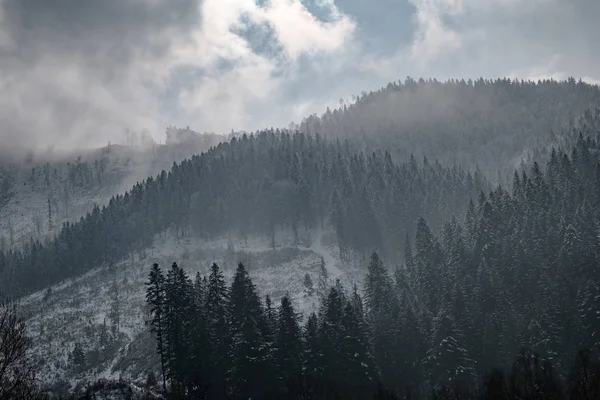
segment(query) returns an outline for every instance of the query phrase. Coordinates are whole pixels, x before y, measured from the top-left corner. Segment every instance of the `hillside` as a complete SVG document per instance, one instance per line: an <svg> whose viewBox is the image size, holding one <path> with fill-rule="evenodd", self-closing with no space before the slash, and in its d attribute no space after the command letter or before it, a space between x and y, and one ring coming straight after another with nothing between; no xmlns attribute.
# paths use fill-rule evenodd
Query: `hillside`
<svg viewBox="0 0 600 400"><path fill-rule="evenodd" d="M157 262L168 274L164 294L174 302L160 310L178 322L169 328L179 347L170 349L167 374L172 392L191 393L205 366L227 359L226 390L238 390L236 375L248 382L280 352L272 336L285 330L261 325L269 319L282 318L285 300L291 303L298 347L305 363L314 362L311 376L351 387L354 382L380 383L397 394L409 389L419 394L458 384L472 389L491 368L509 368L520 349L530 349L548 372L552 363L559 380L566 380L573 355L580 349L600 350L595 332L600 328L598 264L600 213L600 113L589 108L575 119L572 114L595 102L597 87L574 82L408 82L359 98L353 106L305 121L297 133L277 130L235 135L214 146L217 136L199 137L190 131L169 129L169 144L142 149L114 146L85 153L79 158L4 165L0 211L0 294L17 300L33 341L32 358L43 384L59 394L105 377L141 389L150 374L161 375L156 339L148 324L156 314L146 301L146 285L151 265ZM219 316L224 322L217 335L198 335L210 326L206 278L217 262L226 279ZM509 185L492 186L493 170L505 177L518 149L525 159L518 172L511 170ZM195 281L177 278L175 262ZM198 370L190 374L180 368L198 360ZM388 110L369 127L368 114ZM555 98L560 92L572 103L564 107ZM319 340L316 349L309 348L309 333ZM220 356L211 348L228 344ZM267 382L273 378L263 372L255 376ZM554 101L540 95L549 90ZM459 158L474 153L470 162ZM396 112L400 103L409 111ZM460 102L451 100L461 90ZM250 383L248 393L259 393Z"/></svg>
<svg viewBox="0 0 600 400"><path fill-rule="evenodd" d="M427 216L435 229L447 216L465 214L467 201L489 186L480 173L470 174L458 168L449 169L425 160L420 166L414 158L404 164L394 164L388 153L380 152L369 154L354 150L350 144L331 143L315 136L301 134L289 135L271 131L232 140L198 156L174 165L171 170L137 184L127 193L113 197L107 206L97 206L77 223L65 224L56 238L46 243L30 242L21 250L0 253L0 290L11 296L23 295L85 272L95 267L112 264L135 254L145 255L154 235L171 231L178 237L195 236L209 238L232 235L242 238L252 235L263 235L269 238L274 248L279 231L290 229L297 235L312 228L332 224L336 233L341 256L349 261L358 256L365 259L373 249L379 249L397 261L403 252L398 245L415 232L417 215Z"/></svg>
<svg viewBox="0 0 600 400"><path fill-rule="evenodd" d="M464 168L471 170L477 166L492 180L500 179L509 184L513 169L519 166L521 159L530 160L534 149L545 146L564 130L571 127L574 121L588 109L600 107L600 88L574 79L559 82L551 80L535 82L504 79L451 80L446 82L408 78L403 82L393 82L377 91L361 94L351 103L334 110L329 110L321 116L313 115L302 121L298 127L300 131L313 134L318 132L329 138L347 138L368 149L386 148L396 159L405 160L412 154L419 158L424 156L451 166L456 163Z"/></svg>
<svg viewBox="0 0 600 400"><path fill-rule="evenodd" d="M111 268L95 269L80 277L23 298L19 303L34 342L33 357L45 385L53 386L57 390L62 387L73 387L102 378L123 378L143 384L150 371L159 372L158 361L154 353L155 341L147 332L148 311L145 301L145 288L151 264L155 262L167 267L175 260L193 276L198 272L207 276L211 264L216 261L223 269L229 282L239 261L244 261L261 294L270 296L275 305L283 295L290 295L304 317L317 310L319 299L325 294L319 284L321 279L329 287L339 278L347 288L362 282L365 269L341 261L334 242L335 233L316 230L303 235L301 244L296 244L292 231L279 237L274 250L266 238L250 238L246 241L222 239L207 241L196 238L156 237L146 259L123 260ZM83 349L86 361L82 366L75 363L72 355L76 345ZM310 276L313 286L307 287L305 283L306 275ZM117 327L114 314L115 306L120 314ZM321 262L325 265L326 275L321 270Z"/></svg>
<svg viewBox="0 0 600 400"><path fill-rule="evenodd" d="M14 246L21 247L32 240L42 241L58 234L64 222L75 222L96 206L104 205L115 195L125 192L134 184L171 167L175 163L206 150L223 140L227 140L227 136L204 134L198 134L189 130L170 127L167 142L162 145L153 143L142 146L109 145L100 149L90 149L72 150L59 154L33 155L19 159L0 159L0 251L9 249Z"/></svg>

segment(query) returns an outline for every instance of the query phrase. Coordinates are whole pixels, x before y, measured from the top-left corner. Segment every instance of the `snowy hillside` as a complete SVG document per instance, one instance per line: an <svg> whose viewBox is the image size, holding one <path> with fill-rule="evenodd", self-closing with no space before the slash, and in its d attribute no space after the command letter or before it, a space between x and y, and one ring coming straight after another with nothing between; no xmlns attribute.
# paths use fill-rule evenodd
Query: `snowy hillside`
<svg viewBox="0 0 600 400"><path fill-rule="evenodd" d="M69 152L60 156L47 155L19 162L4 162L0 160L0 250L22 245L32 239L41 241L57 233L63 223L69 221L74 222L93 208L95 204L106 205L112 196L123 193L128 190L137 182L159 173L163 170L169 170L174 163L206 150L226 137L215 135L200 135L189 131L193 138L187 138L188 142L172 141L168 144L142 147L111 145L98 149Z"/></svg>
<svg viewBox="0 0 600 400"><path fill-rule="evenodd" d="M338 278L348 289L355 283L361 286L363 277L358 266L346 265L339 260L337 248L329 238L334 236L329 232L316 231L304 234L300 244L294 244L293 235L280 235L276 249L272 249L267 238L251 238L247 242L223 239L208 242L193 238L178 241L173 237L157 237L146 259L123 260L113 269L96 269L82 277L34 294L22 300L20 306L27 319L34 344L34 354L42 381L56 385L74 386L78 383L101 378L127 378L143 382L149 372L157 369L153 341L146 326L145 285L151 264L155 262L166 268L175 261L193 276L198 272L207 276L211 262L217 262L223 269L227 278L231 278L238 262L243 261L262 296L270 295L275 306L284 294L289 294L298 310L305 315L316 310L320 295L318 285L322 259L327 271L327 284L331 284ZM314 286L308 289L305 281L307 273ZM73 354L82 349L83 362ZM119 322L115 321L117 312Z"/></svg>

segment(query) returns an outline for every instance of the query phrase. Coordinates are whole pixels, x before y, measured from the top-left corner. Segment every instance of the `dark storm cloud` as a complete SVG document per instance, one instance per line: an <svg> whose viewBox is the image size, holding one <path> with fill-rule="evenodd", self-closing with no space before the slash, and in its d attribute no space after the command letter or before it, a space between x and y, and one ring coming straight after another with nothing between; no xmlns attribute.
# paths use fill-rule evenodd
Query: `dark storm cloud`
<svg viewBox="0 0 600 400"><path fill-rule="evenodd" d="M91 1L65 0L7 0L2 3L5 24L4 28L15 43L13 48L2 53L2 60L11 59L17 57L26 62L34 61L54 51L72 55L87 55L86 61L96 62L100 65L129 63L141 53L157 57L164 55L170 44L171 38L188 33L190 27L199 24L199 0L113 0Z"/></svg>
<svg viewBox="0 0 600 400"><path fill-rule="evenodd" d="M151 68L153 64L168 56L174 40L181 41L200 24L200 0L113 0L91 1L63 0L0 0L0 72L0 87L6 95L0 102L0 136L6 143L25 147L46 148L72 141L73 146L101 143L119 136L127 125L128 110L139 104L140 86L131 82L143 79L139 72L141 68ZM144 119L131 116L131 125L138 128ZM105 138L106 131L112 132Z"/></svg>

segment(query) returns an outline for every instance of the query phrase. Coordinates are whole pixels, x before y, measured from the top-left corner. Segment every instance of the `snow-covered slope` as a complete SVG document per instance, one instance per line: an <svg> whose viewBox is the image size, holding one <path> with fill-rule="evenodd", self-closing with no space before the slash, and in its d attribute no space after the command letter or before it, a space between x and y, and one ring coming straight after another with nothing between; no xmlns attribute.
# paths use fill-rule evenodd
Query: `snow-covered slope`
<svg viewBox="0 0 600 400"><path fill-rule="evenodd" d="M96 269L82 277L34 294L22 300L20 306L28 322L28 326L34 341L34 354L40 375L44 382L73 386L77 383L102 378L125 378L143 381L149 372L157 369L153 340L145 324L147 313L145 302L145 283L151 264L157 262L166 270L173 261L186 269L192 277L197 271L206 276L213 261L217 262L223 269L227 278L231 278L238 262L244 262L262 296L269 294L276 306L281 296L289 294L298 310L305 315L317 309L320 295L316 287L322 258L328 273L329 285L338 279L349 289L353 283L362 283L362 268L341 263L331 232L319 231L305 232L299 243L294 243L293 235L280 233L276 250L269 247L267 238L251 238L246 242L224 238L208 242L193 238L178 240L170 236L157 236L153 248L148 250L146 259L123 260L113 269ZM72 354L76 345L80 346L86 359L84 364L78 365ZM114 319L110 313L115 307L119 307L120 325L113 331ZM315 291L310 294L304 282L307 273L315 284Z"/></svg>
<svg viewBox="0 0 600 400"><path fill-rule="evenodd" d="M218 143L216 135L209 140L200 140L204 135L197 135L199 139L184 143L174 143L166 145L155 145L145 148L111 145L98 149L75 151L59 156L40 156L36 159L25 159L18 162L10 162L0 159L0 251L13 247L19 247L31 239L42 240L57 233L64 222L77 220L97 205L106 205L112 196L123 193L128 190L137 182L158 174L163 170L169 170L175 162L179 162L203 151Z"/></svg>

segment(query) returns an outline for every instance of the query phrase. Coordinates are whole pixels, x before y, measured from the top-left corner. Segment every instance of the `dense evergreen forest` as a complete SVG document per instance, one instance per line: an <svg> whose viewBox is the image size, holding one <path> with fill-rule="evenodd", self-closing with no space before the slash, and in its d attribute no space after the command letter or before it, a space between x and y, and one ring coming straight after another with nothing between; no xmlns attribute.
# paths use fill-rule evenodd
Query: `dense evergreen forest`
<svg viewBox="0 0 600 400"><path fill-rule="evenodd" d="M306 133L323 133L326 137L347 138L368 149L386 148L396 159L405 160L413 154L418 158L425 156L448 165L456 163L468 169L481 168L490 179L507 178L522 159L535 159L535 149L543 148L565 129L571 127L577 118L588 109L600 107L600 88L596 85L591 85L571 78L566 81L543 80L538 82L504 79L451 80L442 82L432 79L415 80L409 77L403 82L393 82L378 91L358 95L353 103L325 113L320 117L312 115L299 124L298 129Z"/></svg>
<svg viewBox="0 0 600 400"><path fill-rule="evenodd" d="M554 370L552 358L523 348L510 355L510 362L496 366L477 363L487 356L478 352L477 341L471 343L457 327L460 323L449 305L432 318L408 301L409 294L402 277L397 275L395 282L389 275L375 252L369 265L362 299L355 286L350 294L337 282L322 298L319 312L311 314L303 325L288 296L282 297L279 306L273 306L268 295L263 303L243 264L239 264L231 285L227 287L223 274L215 263L208 277L197 275L193 282L175 262L165 275L157 263L152 267L147 285L147 301L151 309L151 329L156 335L156 350L160 359L159 379L151 372L147 381L175 399L420 399L597 399L600 394L600 359L588 350L579 351L566 369ZM488 322L470 327L476 336L489 334ZM484 311L487 306L477 296L467 308Z"/></svg>
<svg viewBox="0 0 600 400"><path fill-rule="evenodd" d="M579 134L571 151L552 150L544 169L534 162L529 171L515 173L512 191L499 187L468 202L466 217L461 220L452 217L436 236L423 217L418 220L414 239L406 239L403 264L391 268L375 253L371 257L364 285L364 303L356 289L350 294L337 284L322 301L320 313L311 316L301 330L285 296L275 320L271 305L263 306L242 264L228 291L216 265L208 279L197 278L194 286L176 264L164 278L156 265L149 283L149 301L153 306L155 331L162 329L159 349L172 390L181 393L198 390L218 390L213 399L228 393L245 398L281 391L296 399L302 390L326 391L325 398L363 398L378 387L413 398L433 391L443 398L471 398L482 379L507 390L494 398L597 398L568 387L578 381L572 374L586 362L594 364L585 367L597 390L597 361L585 361L585 350L600 350L600 290L598 222L600 215L600 142L597 134ZM187 324L226 333L217 337L208 333L199 336L216 342L197 344L208 355L197 359L209 362L212 368L184 366L176 351L189 355L189 348L174 350L189 337L183 327L174 340L168 328L185 326L189 315L203 315L201 321ZM512 370L508 376L489 374L496 368ZM180 371L197 371L199 375L191 378ZM541 393L527 393L530 383ZM583 350L576 362L573 368L573 355ZM217 378L209 374L220 370Z"/></svg>
<svg viewBox="0 0 600 400"><path fill-rule="evenodd" d="M473 174L457 168L448 169L435 162L418 162L412 157L405 163L395 164L388 152L363 153L347 143L325 141L320 135L290 134L270 131L234 139L198 156L174 165L171 170L137 184L128 193L112 198L107 206L96 207L77 223L66 223L56 238L45 243L31 242L21 250L10 250L0 254L0 291L10 296L17 296L41 289L66 278L77 276L96 266L111 265L134 252L143 257L147 248L152 245L156 234L171 228L177 236L192 235L209 238L230 234L246 237L253 234L265 235L275 248L277 233L280 229L302 230L318 228L331 223L336 230L341 256L367 258L373 249L378 249L392 259L400 259L404 237L415 232L417 216L423 215L436 227L451 214L464 215L468 201L490 186L478 171Z"/></svg>
<svg viewBox="0 0 600 400"><path fill-rule="evenodd" d="M280 235L292 233L299 244L301 233L334 230L341 263L355 261L367 272L362 285L349 290L340 283L320 291L320 310L302 319L287 295L276 306L261 297L241 262L229 286L216 263L209 276L192 279L175 263L167 272L154 264L146 287L150 326L160 361L160 374L150 374L148 386L177 398L302 399L426 398L447 399L594 399L600 397L600 238L600 110L583 110L600 102L600 88L579 82L465 81L407 81L358 97L354 105L304 120L296 133L272 130L237 136L137 184L127 193L113 197L106 206L96 207L76 223L65 223L57 237L0 252L0 297L17 298L102 266L113 266L129 257L144 260L149 249L169 234L177 238L264 237L276 249ZM102 178L101 164L94 169L79 160L68 168L73 187L84 188ZM24 323L7 311L6 329L0 319L0 333L15 331L26 344ZM508 167L512 178L508 184L490 185L499 170L503 182ZM174 141L188 137L189 130L169 130ZM50 170L33 171L32 176L50 177ZM526 163L513 163L527 153Z"/></svg>

